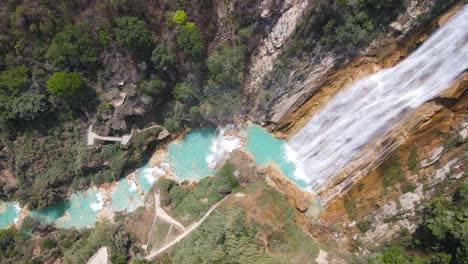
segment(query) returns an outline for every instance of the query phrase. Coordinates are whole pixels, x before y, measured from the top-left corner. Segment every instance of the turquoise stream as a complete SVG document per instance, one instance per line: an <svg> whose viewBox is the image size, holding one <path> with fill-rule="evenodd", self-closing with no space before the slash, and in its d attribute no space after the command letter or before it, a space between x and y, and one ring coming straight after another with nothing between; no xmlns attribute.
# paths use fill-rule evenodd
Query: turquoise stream
<svg viewBox="0 0 468 264"><path fill-rule="evenodd" d="M179 142L172 142L168 145L167 166L172 166L172 171L180 181L187 180L199 180L215 173L209 167L206 159L210 152L210 147L216 135L216 128L202 128L191 131ZM97 220L97 212L103 208L105 195L95 187L82 192L73 193L67 201L60 202L53 206L42 210L31 211L28 215L39 218L46 223L53 223L62 228L70 228L75 227L82 228L92 226ZM278 139L259 126L253 124L247 128L247 151L254 155L257 165L265 165L273 162L291 179L300 186L305 187L304 183L299 180L294 179L294 164L286 159L284 148L285 141ZM117 211L131 212L143 205L143 199L139 192L147 193L159 176L165 173L159 168L151 168L145 165L136 172L136 182L123 178L107 196L111 199L107 206ZM0 230L15 222L19 214L19 208L13 203L0 202Z"/></svg>

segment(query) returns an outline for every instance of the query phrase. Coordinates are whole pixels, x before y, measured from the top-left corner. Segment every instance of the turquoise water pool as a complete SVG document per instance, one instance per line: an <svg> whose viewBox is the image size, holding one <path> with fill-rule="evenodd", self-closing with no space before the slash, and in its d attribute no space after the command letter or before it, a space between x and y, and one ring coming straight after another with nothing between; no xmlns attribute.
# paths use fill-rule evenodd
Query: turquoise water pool
<svg viewBox="0 0 468 264"><path fill-rule="evenodd" d="M168 153L167 158L173 166L173 172L180 181L189 180L199 180L207 176L213 175L214 171L210 169L206 160L207 157L210 153L210 148L212 141L215 136L216 128L202 128L200 129L194 129L185 136L181 142L171 142L168 146Z"/></svg>
<svg viewBox="0 0 468 264"><path fill-rule="evenodd" d="M208 165L207 158L211 153L211 148L213 141L216 137L216 128L210 128L194 129L185 136L181 142L171 142L168 146L168 150L166 158L169 163L164 163L167 168L171 165L173 174L181 181L186 180L199 180L215 173ZM72 194L69 200L60 202L49 208L29 212L31 216L41 218L44 222L53 223L62 228L76 227L80 228L92 226L97 220L96 213L103 208L106 196L96 188L91 188L86 191ZM247 129L247 150L254 155L257 165L264 165L273 162L280 168L285 175L301 187L306 187L305 183L294 178L295 164L287 159L284 148L286 141L276 138L261 127L256 125L250 125ZM131 212L144 204L139 192L146 194L156 181L158 177L165 173L162 168L152 168L146 165L136 171L136 177L131 179L121 179L107 196L111 199L108 206L117 211ZM0 201L0 230L13 223L19 213L19 208L13 203L5 203Z"/></svg>
<svg viewBox="0 0 468 264"><path fill-rule="evenodd" d="M84 192L80 192L72 194L69 200L57 203L57 204L51 207L39 210L31 211L29 215L39 218L44 222L49 223L55 223L58 227L65 228L77 227L81 228L93 226L97 219L95 214L103 207L104 199L103 194L99 192L97 188L91 188Z"/></svg>
<svg viewBox="0 0 468 264"><path fill-rule="evenodd" d="M257 125L252 124L247 129L248 138L247 139L247 151L251 153L255 158L257 165L265 165L272 162L276 164L281 171L290 179L302 188L306 188L307 184L294 176L295 168L295 164L287 159L285 147L286 141L281 139L276 138L273 134L269 133L263 128Z"/></svg>
<svg viewBox="0 0 468 264"><path fill-rule="evenodd" d="M20 212L20 209L17 203L11 202L6 202L0 201L0 229L4 229L8 227L10 225L14 224Z"/></svg>
<svg viewBox="0 0 468 264"><path fill-rule="evenodd" d="M130 212L135 211L138 207L144 205L143 200L138 193L138 188L136 184L133 180L121 179L116 188L110 194L111 201L110 206L116 211L125 211Z"/></svg>

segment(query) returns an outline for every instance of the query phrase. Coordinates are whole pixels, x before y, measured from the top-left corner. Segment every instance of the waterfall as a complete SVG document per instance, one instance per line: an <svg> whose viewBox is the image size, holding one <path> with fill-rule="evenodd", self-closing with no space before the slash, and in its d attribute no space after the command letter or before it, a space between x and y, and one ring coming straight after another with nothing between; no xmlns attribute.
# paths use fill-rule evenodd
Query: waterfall
<svg viewBox="0 0 468 264"><path fill-rule="evenodd" d="M224 127L221 127L216 130L216 134L211 143L210 150L210 154L206 157L206 161L210 169L215 169L226 156L226 155L234 150L242 147L242 142L240 137L227 133L230 129L231 130L235 129L235 125L229 124Z"/></svg>
<svg viewBox="0 0 468 264"><path fill-rule="evenodd" d="M419 106L438 95L445 89L449 88L468 67L468 4L444 25L434 33L413 53L393 68L385 69L355 82L338 94L325 106L314 115L302 129L289 140L286 147L287 156L296 164L295 176L306 182L311 190L317 192L349 163L356 161L356 156L364 149L379 150L379 155L389 150L390 146L384 146L375 138L384 138L402 120L413 112ZM366 159L359 158L359 162L375 158L375 155L364 155Z"/></svg>

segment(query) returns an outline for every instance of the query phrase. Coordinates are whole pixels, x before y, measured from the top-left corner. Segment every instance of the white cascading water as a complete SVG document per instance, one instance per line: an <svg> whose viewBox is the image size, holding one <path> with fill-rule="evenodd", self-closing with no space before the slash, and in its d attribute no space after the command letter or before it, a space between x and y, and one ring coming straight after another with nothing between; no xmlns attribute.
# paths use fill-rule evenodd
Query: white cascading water
<svg viewBox="0 0 468 264"><path fill-rule="evenodd" d="M327 105L317 112L307 124L287 142L286 151L288 156L296 165L295 176L307 182L312 191L319 192L321 187L344 168L367 144L376 144L369 149L377 149L380 144L372 139L387 135L391 130L405 115L451 86L456 80L468 67L468 4L439 29L434 33L414 52L400 63L392 68L382 70L356 82L334 97Z"/></svg>
<svg viewBox="0 0 468 264"><path fill-rule="evenodd" d="M242 147L242 143L241 138L233 135L226 134L226 130L227 131L236 127L230 123L224 127L218 128L216 134L211 143L210 150L210 154L206 157L206 161L210 169L215 169L226 156L226 155L234 150Z"/></svg>

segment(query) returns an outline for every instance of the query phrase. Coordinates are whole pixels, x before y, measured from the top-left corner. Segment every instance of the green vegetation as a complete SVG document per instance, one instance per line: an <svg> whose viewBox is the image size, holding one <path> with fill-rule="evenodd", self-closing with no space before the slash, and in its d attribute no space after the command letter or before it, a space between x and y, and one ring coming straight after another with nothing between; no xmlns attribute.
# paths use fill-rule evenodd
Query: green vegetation
<svg viewBox="0 0 468 264"><path fill-rule="evenodd" d="M132 239L130 235L118 226L107 224L109 223L98 223L92 230L88 231L78 240L68 250L64 252L64 260L68 263L84 263L95 253L97 249L103 246L108 246L110 251L110 258L112 263L126 263L128 252L131 248L132 244Z"/></svg>
<svg viewBox="0 0 468 264"><path fill-rule="evenodd" d="M30 121L35 119L41 115L41 114L47 110L47 103L45 95L41 94L23 93L22 95L16 98L11 106L11 112L14 118Z"/></svg>
<svg viewBox="0 0 468 264"><path fill-rule="evenodd" d="M255 239L255 229L244 226L244 215L241 209L230 208L220 212L216 212L205 221L193 234L183 241L176 247L173 259L174 263L272 263L289 263L285 257L277 256L273 256L265 252L260 245Z"/></svg>
<svg viewBox="0 0 468 264"><path fill-rule="evenodd" d="M235 169L232 164L227 163L218 171L214 177L206 177L199 182L193 190L179 186L173 181L165 179L161 179L159 182L162 203L166 206L171 206L174 215L183 219L194 220L200 217L213 205L220 200L226 195L232 192L239 184L233 173Z"/></svg>
<svg viewBox="0 0 468 264"><path fill-rule="evenodd" d="M271 188L264 182L258 182L238 191L245 193L247 197L251 196L247 205L240 202L240 206L225 206L221 205L207 218L203 224L188 237L179 243L172 254L172 263L305 263L316 258L318 252L318 248L312 238L296 226L294 210L283 195ZM209 182L200 182L194 194L202 193L212 188ZM227 167L222 173L229 175L232 168ZM228 181L220 185L225 185ZM275 217L271 218L272 213Z"/></svg>
<svg viewBox="0 0 468 264"><path fill-rule="evenodd" d="M167 48L167 47L162 44L160 44L156 46L152 52L151 61L152 61L154 65L156 70L160 70L164 71L169 69L175 66L176 58L175 60L175 55L172 50Z"/></svg>
<svg viewBox="0 0 468 264"><path fill-rule="evenodd" d="M152 41L151 34L147 27L146 22L137 17L131 17L126 16L117 18L117 27L115 33L117 42L122 45L128 48L136 54L139 55L143 54L151 45Z"/></svg>
<svg viewBox="0 0 468 264"><path fill-rule="evenodd" d="M54 72L52 76L47 80L47 90L51 93L58 96L63 97L70 97L77 94L83 87L84 83L79 73L75 72L67 72L63 71L61 72Z"/></svg>
<svg viewBox="0 0 468 264"><path fill-rule="evenodd" d="M402 170L401 169L401 165L399 160L393 157L389 163L384 164L383 168L384 172L383 177L383 186L386 188L393 186L398 182L402 182L406 179L404 174Z"/></svg>
<svg viewBox="0 0 468 264"><path fill-rule="evenodd" d="M413 173L417 171L419 163L417 159L417 148L415 147L414 146L411 150L410 154L408 158L408 166L411 172L413 172Z"/></svg>
<svg viewBox="0 0 468 264"><path fill-rule="evenodd" d="M174 14L172 18L172 22L176 24L185 24L187 20L187 14L182 10L177 10Z"/></svg>
<svg viewBox="0 0 468 264"><path fill-rule="evenodd" d="M193 22L189 22L179 28L178 32L177 43L184 53L190 57L195 60L200 58L204 50L204 45L200 30Z"/></svg>
<svg viewBox="0 0 468 264"><path fill-rule="evenodd" d="M174 90L174 96L177 100L182 101L186 101L195 100L198 95L198 93L196 89L190 85L185 83L177 83Z"/></svg>
<svg viewBox="0 0 468 264"><path fill-rule="evenodd" d="M242 82L244 75L244 71L246 63L245 60L245 52L243 46L238 45L232 47L224 46L219 50L210 55L207 61L207 65L209 72L209 82L220 85L231 84L239 84Z"/></svg>
<svg viewBox="0 0 468 264"><path fill-rule="evenodd" d="M364 221L359 221L357 224L358 229L363 233L364 233L371 229L371 221L369 220L362 220Z"/></svg>
<svg viewBox="0 0 468 264"><path fill-rule="evenodd" d="M29 68L23 65L14 67L10 66L0 73L0 88L2 89L2 93L17 94L22 90L28 87L29 83L30 83L28 75L29 75Z"/></svg>
<svg viewBox="0 0 468 264"><path fill-rule="evenodd" d="M382 263L386 264L435 263L447 264L456 263L466 263L468 260L468 251L466 246L467 242L468 232L466 228L468 218L468 214L466 209L468 205L468 182L464 181L461 187L459 187L452 197L437 197L433 199L425 205L424 209L421 213L422 219L415 233L407 239L401 238L384 247L381 252L357 263Z"/></svg>
<svg viewBox="0 0 468 264"><path fill-rule="evenodd" d="M81 24L79 25L66 25L62 32L57 33L53 39L45 55L45 58L54 64L60 67L85 68L91 70L97 66L98 60L99 47L95 41L91 39L89 26L85 24Z"/></svg>

